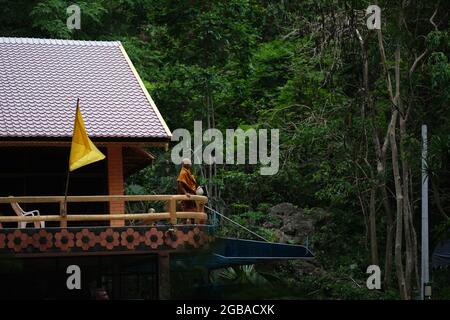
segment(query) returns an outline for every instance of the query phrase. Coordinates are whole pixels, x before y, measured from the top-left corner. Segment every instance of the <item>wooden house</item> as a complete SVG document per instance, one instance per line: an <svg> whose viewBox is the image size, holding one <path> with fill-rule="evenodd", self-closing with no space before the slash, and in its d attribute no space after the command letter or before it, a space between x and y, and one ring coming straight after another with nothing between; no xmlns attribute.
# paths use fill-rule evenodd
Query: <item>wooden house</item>
<svg viewBox="0 0 450 320"><path fill-rule="evenodd" d="M0 277L2 281L2 294L15 298L95 298L99 289L106 290L110 298L124 298L141 299L168 298L170 294L169 265L170 255L205 248L213 239L209 232L203 207L207 197L194 196L200 212L176 212L176 205L184 196L162 195L124 196L124 181L127 176L150 164L153 158L146 147L167 148L171 137L170 131L120 42L14 38L0 38ZM62 212L70 146L77 98L78 98L88 135L97 147L106 155L106 159L74 171L70 176L67 216ZM167 203L163 212L126 212L125 204L134 201L163 201ZM67 283L72 265L79 266L81 273L81 289L67 287ZM23 216L12 208L15 202L26 212L38 210L39 214ZM181 220L192 219L190 224L180 224ZM20 222L27 222L27 228L20 228Z"/></svg>

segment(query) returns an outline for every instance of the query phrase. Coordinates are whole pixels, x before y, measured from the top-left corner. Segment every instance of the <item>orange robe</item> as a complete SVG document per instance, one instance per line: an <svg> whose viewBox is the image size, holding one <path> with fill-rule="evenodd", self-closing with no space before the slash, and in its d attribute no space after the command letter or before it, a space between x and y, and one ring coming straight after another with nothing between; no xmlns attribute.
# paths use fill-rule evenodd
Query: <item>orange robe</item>
<svg viewBox="0 0 450 320"><path fill-rule="evenodd" d="M177 179L177 182L181 182L183 183L186 190L187 191L192 194L196 194L196 181L194 176L189 170L184 167L182 167L182 168L179 175Z"/></svg>
<svg viewBox="0 0 450 320"><path fill-rule="evenodd" d="M191 194L195 194L196 192L196 181L194 175L187 169L183 167L182 168L176 182L180 182L184 184L183 185L186 191ZM197 211L196 205L195 201L189 200L183 200L185 201L181 201L181 205L182 211Z"/></svg>

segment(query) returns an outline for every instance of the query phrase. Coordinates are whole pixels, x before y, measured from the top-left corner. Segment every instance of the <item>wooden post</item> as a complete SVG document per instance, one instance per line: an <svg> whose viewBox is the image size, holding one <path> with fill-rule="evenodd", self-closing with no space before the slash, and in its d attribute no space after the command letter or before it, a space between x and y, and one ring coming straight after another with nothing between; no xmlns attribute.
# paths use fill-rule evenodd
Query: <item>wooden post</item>
<svg viewBox="0 0 450 320"><path fill-rule="evenodd" d="M66 210L67 206L67 202L65 201L61 201L60 204L60 216L61 214L60 228L67 228L67 214Z"/></svg>
<svg viewBox="0 0 450 320"><path fill-rule="evenodd" d="M160 300L166 300L170 299L170 262L169 253L163 252L158 254L158 291Z"/></svg>
<svg viewBox="0 0 450 320"><path fill-rule="evenodd" d="M172 199L169 200L169 204L168 205L170 217L170 222L171 224L175 224L177 223L176 208L176 200L172 198Z"/></svg>
<svg viewBox="0 0 450 320"><path fill-rule="evenodd" d="M111 144L107 146L107 150L108 182L108 193L111 195L124 195L123 159L122 149L123 149L121 144ZM121 214L125 213L125 208L124 201L113 200L109 202L109 208L110 214ZM121 220L116 220L111 222L111 226L120 227L125 225L125 221Z"/></svg>
<svg viewBox="0 0 450 320"><path fill-rule="evenodd" d="M205 203L203 201L197 200L196 203L196 207L198 212L204 212L204 207Z"/></svg>
<svg viewBox="0 0 450 320"><path fill-rule="evenodd" d="M204 208L205 204L203 201L197 201L197 211L200 212L204 212ZM197 224L202 223L206 222L199 219L195 219L195 223Z"/></svg>

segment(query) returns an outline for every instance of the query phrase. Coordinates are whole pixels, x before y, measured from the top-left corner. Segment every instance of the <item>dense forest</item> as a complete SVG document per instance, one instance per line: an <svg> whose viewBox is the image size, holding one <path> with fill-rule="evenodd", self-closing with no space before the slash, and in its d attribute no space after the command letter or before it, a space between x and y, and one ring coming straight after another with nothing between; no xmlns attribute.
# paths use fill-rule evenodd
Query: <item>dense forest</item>
<svg viewBox="0 0 450 320"><path fill-rule="evenodd" d="M434 0L365 1L351 0L209 0L106 0L76 1L81 9L81 29L68 30L66 9L73 1L55 0L1 0L0 36L121 41L171 130L182 128L193 130L194 121L203 121L203 128L280 129L280 167L277 175L261 176L258 165L205 165L193 167L202 182L207 185L211 204L224 214L270 240L279 241L276 224L267 224L269 208L282 203L290 203L307 215L318 211L325 212L325 221L318 223L308 240L317 256L320 272L297 272L303 265L296 263L275 264L260 271L259 276L269 282L283 282L283 287L293 290L277 295L304 298L384 298L416 299L420 290L421 125L428 124L429 150L427 169L430 186L430 251L441 240L449 236L450 220L450 33L449 16L450 2ZM135 174L127 182L127 192L132 193L175 193L178 167L170 162L170 151L150 150L158 156L154 165ZM450 298L448 270L432 272L436 298ZM382 272L382 291L368 291L365 286L367 265L380 265ZM366 8L372 3L381 7L381 30L368 30ZM221 232L230 235L245 235L225 223ZM254 268L233 270L243 279Z"/></svg>

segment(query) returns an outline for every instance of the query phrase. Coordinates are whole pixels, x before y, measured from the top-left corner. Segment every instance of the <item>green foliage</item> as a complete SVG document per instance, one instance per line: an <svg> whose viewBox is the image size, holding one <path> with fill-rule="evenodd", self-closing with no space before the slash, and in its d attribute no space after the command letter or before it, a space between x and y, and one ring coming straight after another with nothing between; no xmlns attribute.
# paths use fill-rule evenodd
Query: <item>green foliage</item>
<svg viewBox="0 0 450 320"><path fill-rule="evenodd" d="M211 273L210 278L212 283L223 284L250 284L256 286L267 285L268 282L263 276L256 272L254 265L242 265L244 266L232 267L223 270L219 269Z"/></svg>
<svg viewBox="0 0 450 320"><path fill-rule="evenodd" d="M294 294L309 299L325 299L348 300L369 300L392 299L399 299L398 295L394 292L391 291L384 293L377 291L371 291L366 288L364 281L356 282L351 278L344 274L338 275L331 274L320 277L314 276L307 276L298 283L298 285L301 289Z"/></svg>
<svg viewBox="0 0 450 320"><path fill-rule="evenodd" d="M398 298L395 292L372 293L365 290L362 270L369 262L366 219L361 209L368 196L368 190L379 182L371 175L376 167L371 128L376 127L382 140L387 129L392 106L386 90L387 82L383 69L376 35L365 27L365 23L352 14L370 5L369 1L343 2L328 0L315 1L217 0L196 2L165 0L97 0L76 2L82 10L81 30L67 30L66 25L66 7L73 3L64 0L10 1L0 0L2 11L0 30L2 36L48 37L73 39L121 41L170 128L193 129L194 120L213 121L215 128L276 128L280 130L280 170L275 176L260 176L258 165L218 166L216 176L210 182L201 175L207 167L193 166L200 183L214 183L220 191L220 206L223 213L269 240L278 241L276 231L282 224L267 214L270 207L282 202L289 202L301 208L325 207L330 216L325 223L318 225L310 241L327 273L295 279L292 269L283 270L281 283L293 290L288 292L272 288L260 296L310 298ZM429 150L428 173L436 187L443 210L450 216L450 135L450 60L449 24L445 16L449 8L447 1L405 1L405 17L400 30L396 19L398 4L391 1L380 1L383 19L382 27L388 68L394 67L395 40L399 38L401 53L402 103L412 105L407 127L408 135L401 145L402 159L408 159L412 171L411 192L416 216L420 185L420 125L427 123L429 130ZM151 149L156 156L155 164L128 177L126 185L126 194L176 194L176 178L179 168L170 162L170 153ZM363 35L369 66L368 73L375 114L370 117L362 81L363 62L355 28ZM448 235L449 225L438 212L437 201L433 191L430 200L433 244ZM386 218L382 203L376 202L380 257L384 254ZM248 232L221 221L220 235L249 238ZM255 270L232 269L227 275L248 284ZM394 189L390 153L388 149L386 176L389 192ZM146 212L151 208L143 202L126 208L131 212ZM411 64L427 48L426 53L411 75ZM429 22L438 4L435 25ZM164 203L151 204L157 211L163 209ZM393 196L389 193L389 203L395 203ZM275 227L271 229L264 227L267 222Z"/></svg>
<svg viewBox="0 0 450 320"><path fill-rule="evenodd" d="M44 35L50 37L68 39L72 38L77 31L76 29L69 30L66 26L66 20L68 16L65 9L70 6L73 2L62 0L45 0L36 4L36 5L29 14L33 21L33 27L35 28ZM80 7L80 11L82 14L82 23L81 30L86 29L92 29L100 25L102 17L107 11L100 2L96 1L87 2L83 1L75 3ZM80 35L82 36L84 32L80 31Z"/></svg>

